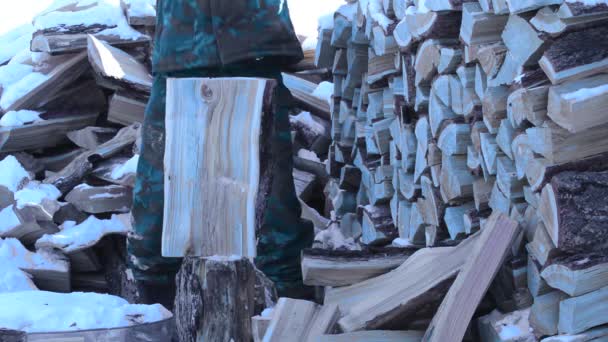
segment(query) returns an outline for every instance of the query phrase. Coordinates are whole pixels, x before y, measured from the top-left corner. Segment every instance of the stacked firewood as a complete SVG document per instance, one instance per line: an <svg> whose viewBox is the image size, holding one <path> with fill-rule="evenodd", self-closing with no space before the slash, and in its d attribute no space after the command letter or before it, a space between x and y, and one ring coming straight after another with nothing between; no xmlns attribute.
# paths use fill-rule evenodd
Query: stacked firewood
<svg viewBox="0 0 608 342"><path fill-rule="evenodd" d="M333 27L320 27L315 65L332 70L334 89L331 114L333 140L326 165L330 177L325 190L333 224L318 236L319 248L303 252L302 268L305 284L325 287L324 307L311 312L304 322L284 322L297 305L279 304L264 340L279 340L285 324L313 324L327 307L336 304L333 322L326 324L324 334L342 332L348 334L324 336L321 341L357 339L408 340L458 341L462 339L490 341L575 341L604 340L608 334L608 270L606 205L608 168L608 112L604 109L608 104L608 5L604 1L426 0L350 0L335 13ZM390 335L377 329L410 331ZM340 236L331 244L323 240L328 236ZM519 227L509 234L512 222Z"/></svg>

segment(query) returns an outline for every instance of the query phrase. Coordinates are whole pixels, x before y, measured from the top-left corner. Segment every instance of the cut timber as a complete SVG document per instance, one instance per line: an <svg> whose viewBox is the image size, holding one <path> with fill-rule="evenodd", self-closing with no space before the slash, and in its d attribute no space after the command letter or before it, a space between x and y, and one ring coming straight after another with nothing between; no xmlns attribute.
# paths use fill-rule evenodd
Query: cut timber
<svg viewBox="0 0 608 342"><path fill-rule="evenodd" d="M463 337L473 315L482 298L485 294L502 263L518 230L518 224L500 213L494 213L488 220L481 232L479 239L468 259L448 292L424 337L423 341L460 341Z"/></svg>
<svg viewBox="0 0 608 342"><path fill-rule="evenodd" d="M92 35L88 35L88 59L95 72L104 80L100 85L104 86L108 85L110 89L127 91L130 90L149 94L152 87L153 78L144 65L136 60L130 55L123 51L97 39Z"/></svg>
<svg viewBox="0 0 608 342"><path fill-rule="evenodd" d="M569 162L558 164L550 162L543 158L531 159L527 162L525 173L532 190L535 191L541 191L543 186L550 181L553 176L562 172L569 171L587 171L591 172L596 171L603 171L608 170L608 153L604 153ZM527 136L523 134L516 138Z"/></svg>
<svg viewBox="0 0 608 342"><path fill-rule="evenodd" d="M306 285L317 286L330 286L334 287L341 286L352 285L388 272L400 266L412 253L412 251L402 251L399 249L388 249L384 251L374 252L352 251L331 251L320 249L309 249L302 252L302 268L303 280Z"/></svg>
<svg viewBox="0 0 608 342"><path fill-rule="evenodd" d="M245 258L230 258L224 257L198 258L186 257L183 262L180 271L176 277L177 291L175 302L175 317L179 341L190 342L203 340L208 341L252 341L251 328L251 318L254 314L255 300L256 271L251 261Z"/></svg>
<svg viewBox="0 0 608 342"><path fill-rule="evenodd" d="M405 15L409 30L415 39L420 41L433 38L450 38L457 37L460 29L461 16L461 12L456 11L438 12L421 12L417 11L410 14L409 12Z"/></svg>
<svg viewBox="0 0 608 342"><path fill-rule="evenodd" d="M518 15L511 15L502 34L502 38L505 44L514 60L522 65L533 65L537 64L546 47L544 40L540 38L540 34L532 27L526 17Z"/></svg>
<svg viewBox="0 0 608 342"><path fill-rule="evenodd" d="M102 186L96 187L82 184L76 187L66 196L65 200L73 205L78 209L86 213L96 214L107 213L125 213L129 212L131 207L133 194L131 189L127 187L115 185Z"/></svg>
<svg viewBox="0 0 608 342"><path fill-rule="evenodd" d="M549 86L537 86L539 87L527 88L523 88L516 90L509 95L507 102L507 116L514 127L519 127L523 125L525 120L537 126L541 126L547 117L547 110Z"/></svg>
<svg viewBox="0 0 608 342"><path fill-rule="evenodd" d="M509 16L505 15L496 15L489 13L485 13L478 2L469 2L462 5L462 22L461 26L460 37L465 44L470 45L489 43L498 42L501 38L501 34L507 23Z"/></svg>
<svg viewBox="0 0 608 342"><path fill-rule="evenodd" d="M445 156L444 154L440 176L440 192L442 200L447 203L451 203L460 201L461 203L473 198L474 196L473 184L475 179L468 170L466 157L461 155L455 156Z"/></svg>
<svg viewBox="0 0 608 342"><path fill-rule="evenodd" d="M45 80L32 89L24 93L13 102L5 108L0 108L5 112L26 109L34 109L42 107L46 104L58 93L76 80L87 70L88 66L85 52L79 54L53 57L48 60L44 68L48 71L43 72Z"/></svg>
<svg viewBox="0 0 608 342"><path fill-rule="evenodd" d="M455 247L424 248L415 253L398 268L384 275L347 287L332 289L326 292L325 303L333 303L338 304L344 316L339 322L341 328L346 332L365 330L397 326L407 321L415 321L424 312L432 312L447 290L478 240L474 236Z"/></svg>
<svg viewBox="0 0 608 342"><path fill-rule="evenodd" d="M388 330L384 331L380 330L373 330L371 331L363 331L332 335L322 335L318 341L329 342L367 342L371 341L378 342L419 342L421 339L424 333L420 331L402 331Z"/></svg>
<svg viewBox="0 0 608 342"><path fill-rule="evenodd" d="M540 266L538 262L530 255L528 257L527 275L527 279L528 287L532 296L537 297L548 293L552 291L552 288L548 286L545 280L541 277Z"/></svg>
<svg viewBox="0 0 608 342"><path fill-rule="evenodd" d="M317 42L317 46L315 50L315 66L319 68L331 68L334 62L334 58L336 51L331 45L331 38L333 31L329 29L321 29L319 33L319 37Z"/></svg>
<svg viewBox="0 0 608 342"><path fill-rule="evenodd" d="M42 148L53 147L65 141L67 133L76 130L89 126L94 125L99 113L84 113L80 114L58 113L46 113L41 116L44 120L22 126L10 127L0 127L0 152L11 152L37 149Z"/></svg>
<svg viewBox="0 0 608 342"><path fill-rule="evenodd" d="M362 224L363 234L361 240L362 242L369 245L382 244L387 243L398 237L398 232L392 219L390 207L386 205L375 206L371 205L368 205L362 208L363 214Z"/></svg>
<svg viewBox="0 0 608 342"><path fill-rule="evenodd" d="M544 225L540 220L536 229L534 233L534 238L526 246L528 253L537 260L541 267L545 266L548 262L554 258L559 254L559 250L556 248L547 232L547 230Z"/></svg>
<svg viewBox="0 0 608 342"><path fill-rule="evenodd" d="M608 307L605 302L608 301L608 286L584 295L563 300L560 305L558 329L560 333L576 334L597 326L608 323Z"/></svg>
<svg viewBox="0 0 608 342"><path fill-rule="evenodd" d="M588 252L584 252L576 255L556 258L542 271L541 275L548 285L564 292L571 296L579 296L599 289L608 285L608 257L602 253Z"/></svg>
<svg viewBox="0 0 608 342"><path fill-rule="evenodd" d="M597 246L605 246L608 242L608 232L605 228L608 224L607 208L605 199L608 195L608 172L564 172L553 177L550 183L543 188L539 210L540 215L550 237L557 248L566 250L580 247L591 248Z"/></svg>
<svg viewBox="0 0 608 342"><path fill-rule="evenodd" d="M82 148L89 150L95 150L99 146L109 140L116 135L117 131L116 129L110 128L89 126L82 129L70 132L67 133L67 137L76 145Z"/></svg>
<svg viewBox="0 0 608 342"><path fill-rule="evenodd" d="M270 317L255 316L251 318L252 322L251 321L253 340L255 342L261 342L267 330L271 320L271 317Z"/></svg>
<svg viewBox="0 0 608 342"><path fill-rule="evenodd" d="M450 207L446 208L444 217L444 221L446 224L451 239L455 240L467 234L465 227L464 216L468 211L474 208L474 203L469 203L462 206L454 207Z"/></svg>
<svg viewBox="0 0 608 342"><path fill-rule="evenodd" d="M467 146L472 144L471 137L471 130L469 124L450 124L444 128L441 133L438 140L438 146L443 155L462 155L467 153Z"/></svg>
<svg viewBox="0 0 608 342"><path fill-rule="evenodd" d="M608 113L604 110L608 105L608 75L604 74L584 79L564 83L560 85L551 87L549 91L548 110L547 115L557 124L572 133L576 133L597 126L608 123Z"/></svg>
<svg viewBox="0 0 608 342"><path fill-rule="evenodd" d="M547 336L556 335L558 332L559 310L559 305L561 301L567 298L565 294L559 291L554 291L543 295L535 297L533 305L530 312L530 325L538 336Z"/></svg>
<svg viewBox="0 0 608 342"><path fill-rule="evenodd" d="M109 99L108 117L108 121L124 125L129 125L136 122L143 123L146 106L146 101L132 98L124 94L116 93Z"/></svg>
<svg viewBox="0 0 608 342"><path fill-rule="evenodd" d="M571 10L570 6L579 7L586 7L581 3L564 3L559 8L547 7L540 9L530 21L533 26L538 30L547 33L553 37L557 37L565 33L595 26L605 25L608 20L608 11L598 8L598 6L587 6L588 9L595 7L596 12L582 13L565 13ZM563 3L559 0L554 0L559 3Z"/></svg>
<svg viewBox="0 0 608 342"><path fill-rule="evenodd" d="M198 256L231 255L256 256L256 232L262 224L267 195L273 176L272 163L269 144L272 119L272 106L275 83L264 79L233 78L229 79L168 79L167 90L166 148L165 161L165 208L162 255L178 257L189 255ZM198 160L196 164L189 163L188 160Z"/></svg>
<svg viewBox="0 0 608 342"><path fill-rule="evenodd" d="M433 11L459 11L468 3L472 0L428 0L424 4L424 6Z"/></svg>
<svg viewBox="0 0 608 342"><path fill-rule="evenodd" d="M539 63L553 84L558 84L570 80L578 79L608 71L608 42L604 39L608 34L608 26L602 26L597 28L581 31L572 32L561 37L548 49L545 52Z"/></svg>
<svg viewBox="0 0 608 342"><path fill-rule="evenodd" d="M283 73L283 81L285 85L290 91L297 103L304 109L326 120L331 120L331 114L329 103L312 95L317 87L317 84L291 74Z"/></svg>
<svg viewBox="0 0 608 342"><path fill-rule="evenodd" d="M275 342L290 341L307 342L317 341L320 336L331 333L339 316L339 312L336 305L327 304L323 306L308 301L286 298L280 298L276 306L273 311L273 316L262 342Z"/></svg>

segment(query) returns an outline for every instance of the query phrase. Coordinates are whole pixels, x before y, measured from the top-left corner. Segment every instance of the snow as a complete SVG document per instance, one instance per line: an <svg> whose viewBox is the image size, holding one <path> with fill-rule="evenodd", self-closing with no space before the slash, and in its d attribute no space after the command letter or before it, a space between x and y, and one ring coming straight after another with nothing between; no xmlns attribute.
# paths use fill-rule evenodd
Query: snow
<svg viewBox="0 0 608 342"><path fill-rule="evenodd" d="M130 230L128 214L121 215L112 215L111 219L107 220L101 220L92 215L80 224L73 221L67 221L60 227L61 231L53 235L46 234L39 239L36 243L36 247L52 247L60 249L66 253L74 252L94 245L106 235L111 234L121 234L126 235Z"/></svg>
<svg viewBox="0 0 608 342"><path fill-rule="evenodd" d="M0 237L10 232L15 228L21 224L21 222L15 213L13 204L8 206L0 211Z"/></svg>
<svg viewBox="0 0 608 342"><path fill-rule="evenodd" d="M302 112L295 116L291 116L290 121L295 124L299 123L308 128L312 130L318 134L324 134L326 129L325 126L314 119L310 112Z"/></svg>
<svg viewBox="0 0 608 342"><path fill-rule="evenodd" d="M392 24L394 21L390 19L384 14L383 9L382 0L370 0L368 5L368 9L370 13L373 20L381 26L385 33L388 31L388 26Z"/></svg>
<svg viewBox="0 0 608 342"><path fill-rule="evenodd" d="M27 183L25 187L19 191L15 192L15 199L17 203L17 208L21 209L29 205L38 205L42 204L44 200L57 200L61 196L61 192L53 185L49 184L43 184L37 181L32 181Z"/></svg>
<svg viewBox="0 0 608 342"><path fill-rule="evenodd" d="M267 308L263 310L260 315L262 317L272 317L274 312L274 308Z"/></svg>
<svg viewBox="0 0 608 342"><path fill-rule="evenodd" d="M49 6L54 0L17 0L19 1L2 0L0 7L0 36L19 27L25 25L29 25L31 28L31 24L33 17Z"/></svg>
<svg viewBox="0 0 608 342"><path fill-rule="evenodd" d="M409 239L398 238L394 240L393 239L392 243L394 246L399 247L406 247L413 246L413 245Z"/></svg>
<svg viewBox="0 0 608 342"><path fill-rule="evenodd" d="M11 191L16 192L22 188L24 184L31 180L31 176L21 165L17 159L14 156L10 155L0 161L0 186L3 186L7 188Z"/></svg>
<svg viewBox="0 0 608 342"><path fill-rule="evenodd" d="M565 94L563 96L565 100L581 102L581 101L585 101L589 99L603 94L608 93L608 84L604 84L599 86L591 88L582 88L575 91L571 93Z"/></svg>
<svg viewBox="0 0 608 342"><path fill-rule="evenodd" d="M320 163L321 162L319 158L315 152L313 151L308 150L304 149L300 149L297 154L299 156L298 157L309 160L315 161Z"/></svg>
<svg viewBox="0 0 608 342"><path fill-rule="evenodd" d="M118 166L112 170L111 174L111 178L117 180L129 174L133 174L136 173L137 168L140 156L137 154L131 158L123 164Z"/></svg>
<svg viewBox="0 0 608 342"><path fill-rule="evenodd" d="M29 48L32 35L33 31L33 26L30 24L26 24L18 27L8 32L0 37L0 65L8 61L21 51Z"/></svg>
<svg viewBox="0 0 608 342"><path fill-rule="evenodd" d="M333 28L333 14L340 6L344 4L344 0L287 0L292 22L298 35L306 37L318 37L318 26L322 24L325 25L331 25ZM314 18L322 18L323 22L317 22Z"/></svg>
<svg viewBox="0 0 608 342"><path fill-rule="evenodd" d="M316 87L312 94L314 96L322 100L326 101L331 105L334 88L334 84L330 82L324 81L323 81Z"/></svg>
<svg viewBox="0 0 608 342"><path fill-rule="evenodd" d="M109 27L96 35L113 35L125 39L135 40L143 36L138 32L130 27L121 7L120 0L56 0L49 9L34 19L34 28L37 30L42 30L54 28L62 28L81 25L86 26L101 25ZM54 11L52 10L76 3L79 10L73 11Z"/></svg>
<svg viewBox="0 0 608 342"><path fill-rule="evenodd" d="M8 85L7 87L3 87L3 91L0 100L0 107L6 109L7 109L11 106L18 100L31 91L43 83L48 80L48 76L38 72L31 72L13 83ZM8 65L4 67L10 67L13 65Z"/></svg>
<svg viewBox="0 0 608 342"><path fill-rule="evenodd" d="M0 239L0 263L5 262L24 270L49 270L63 272L67 272L69 268L68 262L59 258L58 256L47 251L39 251L36 253L31 252L24 247L18 239L10 238L5 239Z"/></svg>
<svg viewBox="0 0 608 342"><path fill-rule="evenodd" d="M141 17L145 17L149 16L156 17L156 11L155 7L156 3L156 0L124 0L125 4L129 5L129 14L132 16Z"/></svg>
<svg viewBox="0 0 608 342"><path fill-rule="evenodd" d="M4 114L0 120L0 127L13 127L22 126L28 123L33 123L41 120L40 117L41 112L34 111L28 110L21 110L17 111L10 111Z"/></svg>
<svg viewBox="0 0 608 342"><path fill-rule="evenodd" d="M524 310L516 311L507 314L499 320L497 320L495 326L501 340L504 341L517 341L522 340L531 335L531 329L529 323L530 308Z"/></svg>
<svg viewBox="0 0 608 342"><path fill-rule="evenodd" d="M24 291L5 294L0 294L0 328L19 330L30 333L37 332L52 332L115 328L160 321L172 317L171 313L160 304L150 305L134 305L119 297L102 294L81 292L64 294L41 291Z"/></svg>
<svg viewBox="0 0 608 342"><path fill-rule="evenodd" d="M37 290L37 288L33 282L30 275L23 271L18 268L11 263L4 260L0 260L0 294L9 292L28 291Z"/></svg>
<svg viewBox="0 0 608 342"><path fill-rule="evenodd" d="M608 5L608 0L567 0L568 3L582 3L583 5L590 6L594 6L603 4Z"/></svg>

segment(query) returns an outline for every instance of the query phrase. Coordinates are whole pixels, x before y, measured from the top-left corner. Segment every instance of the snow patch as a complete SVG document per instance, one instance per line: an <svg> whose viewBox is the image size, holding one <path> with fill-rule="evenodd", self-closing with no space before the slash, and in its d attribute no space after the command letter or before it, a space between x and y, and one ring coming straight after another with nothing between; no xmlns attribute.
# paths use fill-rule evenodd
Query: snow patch
<svg viewBox="0 0 608 342"><path fill-rule="evenodd" d="M42 204L44 200L57 200L61 196L61 192L52 184L43 184L37 181L31 181L22 189L16 192L15 193L15 200L17 203L17 208L21 209L29 205L38 205Z"/></svg>
<svg viewBox="0 0 608 342"><path fill-rule="evenodd" d="M333 28L333 19L334 13L340 6L344 4L344 0L286 0L290 11L291 19L297 35L305 37L318 37L318 27L321 26ZM318 17L319 21L316 20Z"/></svg>
<svg viewBox="0 0 608 342"><path fill-rule="evenodd" d="M300 149L298 152L298 157L309 160L315 161L320 163L321 161L315 152L313 151L308 150L304 149Z"/></svg>
<svg viewBox="0 0 608 342"><path fill-rule="evenodd" d="M31 278L31 275L28 274L12 264L4 260L0 260L0 294L10 292L29 291L38 290Z"/></svg>
<svg viewBox="0 0 608 342"><path fill-rule="evenodd" d="M7 33L1 36L0 37L0 64L5 63L11 59L22 50L29 49L32 36L33 31L34 32L32 24L27 24L18 27Z"/></svg>
<svg viewBox="0 0 608 342"><path fill-rule="evenodd" d="M314 118L310 112L302 112L297 115L290 117L290 121L294 124L301 124L316 133L321 135L325 133L326 129L324 125L319 122Z"/></svg>
<svg viewBox="0 0 608 342"><path fill-rule="evenodd" d="M84 249L94 245L105 236L109 234L128 234L131 228L129 224L130 219L127 213L122 215L112 215L111 219L107 220L100 220L94 216L90 216L80 224L73 221L67 221L60 227L61 231L53 235L46 234L39 239L36 243L36 247L51 247L60 249L66 253L69 253Z"/></svg>
<svg viewBox="0 0 608 342"><path fill-rule="evenodd" d="M0 127L15 127L22 126L29 123L37 122L42 120L40 117L41 112L39 112L28 110L21 110L17 111L10 111L4 114L0 119Z"/></svg>
<svg viewBox="0 0 608 342"><path fill-rule="evenodd" d="M33 90L43 83L48 80L48 76L38 72L31 72L12 84L7 87L3 87L3 91L0 100L0 107L6 109L12 106L14 103L25 95ZM5 67L9 67L12 65L8 65Z"/></svg>
<svg viewBox="0 0 608 342"><path fill-rule="evenodd" d="M63 272L67 272L69 267L67 261L58 258L58 256L47 251L39 251L36 253L31 252L24 247L18 239L10 238L5 239L0 239L0 263L4 262L9 263L17 268L25 270L34 269L39 269Z"/></svg>
<svg viewBox="0 0 608 342"><path fill-rule="evenodd" d="M316 87L312 94L314 96L318 98L319 99L327 101L329 105L331 105L334 88L334 84L330 82L324 81L323 81Z"/></svg>
<svg viewBox="0 0 608 342"><path fill-rule="evenodd" d="M21 222L15 213L13 204L3 209L0 212L0 236L4 236L6 234L10 232L21 224Z"/></svg>
<svg viewBox="0 0 608 342"><path fill-rule="evenodd" d="M263 310L260 315L262 317L272 317L274 312L274 308L267 308Z"/></svg>
<svg viewBox="0 0 608 342"><path fill-rule="evenodd" d="M585 101L593 97L599 96L603 94L608 93L608 84L604 84L599 86L591 88L582 88L578 90L568 94L564 94L564 99L571 101Z"/></svg>
<svg viewBox="0 0 608 342"><path fill-rule="evenodd" d="M117 180L129 174L135 174L138 166L140 156L137 154L131 158L123 164L118 166L113 169L110 175L112 179Z"/></svg>
<svg viewBox="0 0 608 342"><path fill-rule="evenodd" d="M142 17L156 17L156 10L155 8L156 4L156 0L123 0L129 7L129 12L131 16Z"/></svg>
<svg viewBox="0 0 608 342"><path fill-rule="evenodd" d="M115 296L93 293L73 293L65 294L42 291L25 291L5 294L0 294L0 326L0 328L19 330L30 333L37 332L53 332L72 331L92 329L106 329L123 327L146 323L157 322L172 317L171 313L160 304L148 305L138 305L130 304L125 300Z"/></svg>
<svg viewBox="0 0 608 342"><path fill-rule="evenodd" d="M392 240L392 244L397 247L406 247L413 246L413 245L409 239L399 238Z"/></svg>
<svg viewBox="0 0 608 342"><path fill-rule="evenodd" d="M15 157L10 155L0 161L0 186L3 186L7 188L12 192L16 192L22 188L25 183L32 179L31 175L27 172Z"/></svg>
<svg viewBox="0 0 608 342"><path fill-rule="evenodd" d="M385 33L388 31L388 26L395 22L389 18L384 14L383 9L382 0L370 0L368 5L368 9L370 13L372 19L381 26Z"/></svg>

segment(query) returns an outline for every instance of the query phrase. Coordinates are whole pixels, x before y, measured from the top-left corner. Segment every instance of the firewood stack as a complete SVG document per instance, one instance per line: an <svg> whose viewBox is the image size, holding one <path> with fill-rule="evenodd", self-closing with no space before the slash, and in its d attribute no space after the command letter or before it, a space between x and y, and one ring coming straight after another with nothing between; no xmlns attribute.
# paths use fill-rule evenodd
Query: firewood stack
<svg viewBox="0 0 608 342"><path fill-rule="evenodd" d="M321 27L316 54L316 67L332 69L334 90L331 108L332 140L326 164L330 177L325 190L333 224L317 238L317 248L303 252L303 273L306 284L325 287L325 305L339 304L336 324L325 333L346 332L343 340L364 339L363 330L415 330L423 333L410 338L439 341L473 340L494 341L599 341L608 337L608 223L606 217L608 162L608 52L608 5L605 1L425 0L350 0L335 13L333 27ZM519 225L504 251L504 260L493 266L474 264L488 244L498 244L486 235L495 234L502 217ZM471 283L470 291L489 294L453 309L471 272L491 272L492 284ZM467 250L468 256L459 261L458 248L476 238L478 246ZM329 235L347 239L350 243L326 243ZM455 319L458 332L441 325ZM322 341L342 340L337 335L325 336ZM450 249L445 255L431 255L432 251ZM394 335L393 341L410 339Z"/></svg>

